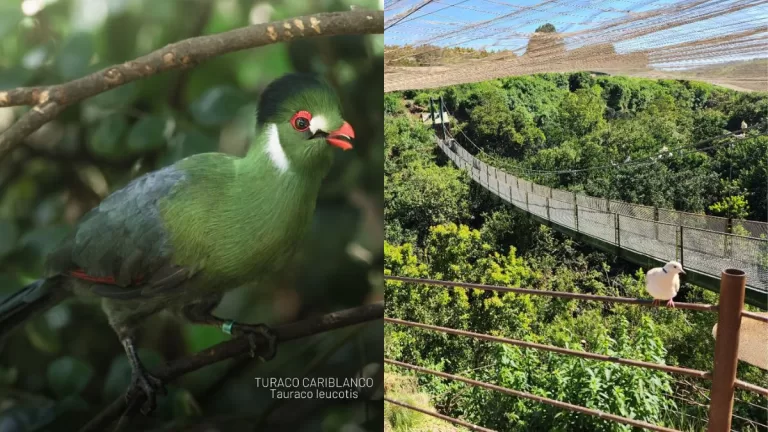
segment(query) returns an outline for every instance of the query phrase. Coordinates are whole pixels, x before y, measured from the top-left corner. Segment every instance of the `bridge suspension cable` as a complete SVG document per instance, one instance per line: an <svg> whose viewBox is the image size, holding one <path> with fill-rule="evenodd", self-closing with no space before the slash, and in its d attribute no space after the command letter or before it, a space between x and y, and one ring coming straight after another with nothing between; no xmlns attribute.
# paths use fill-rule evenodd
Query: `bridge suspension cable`
<svg viewBox="0 0 768 432"><path fill-rule="evenodd" d="M540 222L601 249L648 268L662 265L671 260L680 261L688 272L687 281L715 291L719 288L719 276L723 268L733 267L745 269L750 275L747 302L764 310L768 304L768 266L764 265L768 253L768 240L760 238L768 233L768 224L754 221L735 220L644 206L590 196L551 188L527 181L489 165L473 156L448 135L446 130L446 140L438 140L438 147L460 168L466 169L473 180L504 201L529 214ZM731 233L734 226L742 226L748 233L748 237Z"/></svg>

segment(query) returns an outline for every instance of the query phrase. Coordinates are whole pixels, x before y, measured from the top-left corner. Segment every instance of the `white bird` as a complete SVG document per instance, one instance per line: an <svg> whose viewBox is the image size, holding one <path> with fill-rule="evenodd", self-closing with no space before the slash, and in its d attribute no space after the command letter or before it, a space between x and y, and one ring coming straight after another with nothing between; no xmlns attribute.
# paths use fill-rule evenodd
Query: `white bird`
<svg viewBox="0 0 768 432"><path fill-rule="evenodd" d="M677 294L680 287L680 283L679 274L686 274L681 264L675 261L670 261L663 267L654 268L648 271L646 275L646 291L654 298L653 305L658 301L667 300L667 307L674 307L673 299Z"/></svg>
<svg viewBox="0 0 768 432"><path fill-rule="evenodd" d="M742 132L746 132L746 130L748 127L747 123L743 120L742 119L741 126L740 124Z"/></svg>

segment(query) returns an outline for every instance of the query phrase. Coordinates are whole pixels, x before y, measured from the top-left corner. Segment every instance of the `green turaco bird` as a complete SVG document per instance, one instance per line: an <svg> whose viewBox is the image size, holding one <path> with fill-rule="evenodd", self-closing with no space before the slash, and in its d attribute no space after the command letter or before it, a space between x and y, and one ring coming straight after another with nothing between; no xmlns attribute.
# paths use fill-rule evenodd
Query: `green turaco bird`
<svg viewBox="0 0 768 432"><path fill-rule="evenodd" d="M198 154L136 179L112 194L84 216L72 233L47 257L45 278L35 282L0 302L0 337L32 316L71 296L97 296L131 363L133 376L127 397L140 390L148 396L143 412L154 410L157 394L166 392L162 383L145 369L137 356L134 340L135 331L148 316L167 308L194 323L219 326L228 334L264 336L270 343L265 359L274 357L276 338L273 331L263 324L247 325L226 320L210 314L226 291L252 281L266 282L284 268L294 254L311 221L319 188L332 163L335 147L345 150L352 149L353 128L342 118L339 100L330 86L314 75L289 74L271 83L262 93L257 110L257 133L246 156L241 158L218 153Z"/></svg>

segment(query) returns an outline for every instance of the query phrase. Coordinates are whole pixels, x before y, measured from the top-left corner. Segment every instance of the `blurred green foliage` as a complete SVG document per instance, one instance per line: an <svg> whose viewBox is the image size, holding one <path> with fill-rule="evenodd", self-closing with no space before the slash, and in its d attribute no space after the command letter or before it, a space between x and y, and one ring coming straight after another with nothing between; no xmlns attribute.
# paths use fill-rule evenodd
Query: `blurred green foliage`
<svg viewBox="0 0 768 432"><path fill-rule="evenodd" d="M31 136L0 164L0 299L41 276L44 256L82 215L110 193L136 177L196 153L215 151L244 155L255 127L255 108L259 93L270 81L290 71L315 72L327 76L342 98L344 116L356 130L355 151L340 153L321 192L313 227L296 268L289 270L272 298L257 297L246 286L229 294L215 312L245 322L286 322L382 299L382 129L383 35L362 35L301 40L233 53L212 59L192 69L161 74L111 90L73 106ZM378 2L370 0L275 1L233 0L0 0L0 89L67 82L112 64L125 62L182 39L317 12L350 10L350 5L378 10ZM382 423L381 399L369 401L370 393L357 400L278 401L253 383L256 376L355 376L367 365L382 363L381 325L376 323L355 329L346 329L282 346L274 361L262 366L249 359L229 361L192 373L171 384L154 417L136 419L129 430L148 430L164 423L180 428L201 423L224 430L245 430L260 422L268 411L291 429L334 431L347 424L377 431ZM7 341L0 356L0 432L76 430L114 398L120 397L130 381L130 369L121 347L96 304L67 302L34 319ZM228 338L218 330L180 323L160 316L151 319L139 341L141 357L151 370L168 361L193 353ZM0 108L0 131L12 124L28 107ZM302 408L307 415L293 415Z"/></svg>
<svg viewBox="0 0 768 432"><path fill-rule="evenodd" d="M469 179L435 148L433 131L422 123L418 111L429 108L421 102L442 93L449 111L457 116L461 127L497 166L553 170L587 168L623 158L706 139L737 128L743 118L752 126L762 120L768 98L763 94L740 94L703 84L591 76L587 74L555 74L512 78L427 91L385 94L385 274L601 295L645 298L645 270L580 244L516 212ZM714 356L714 314L600 303L387 281L385 288L387 317L640 360L711 370ZM386 323L385 328L385 357L686 431L706 429L708 383L650 370L575 358ZM535 178L538 182L628 201L700 211L723 200L713 211L729 205L754 217L765 213L766 137L746 137L713 151L674 157L644 177L639 169L605 170ZM626 426L422 374L414 374L439 411L498 431L629 431ZM734 409L734 430L755 431L768 420L764 397L739 390ZM676 300L716 304L718 295L686 283ZM768 372L740 362L738 378L768 387ZM407 370L387 366L387 375L407 375ZM432 190L443 190L440 200L433 198Z"/></svg>

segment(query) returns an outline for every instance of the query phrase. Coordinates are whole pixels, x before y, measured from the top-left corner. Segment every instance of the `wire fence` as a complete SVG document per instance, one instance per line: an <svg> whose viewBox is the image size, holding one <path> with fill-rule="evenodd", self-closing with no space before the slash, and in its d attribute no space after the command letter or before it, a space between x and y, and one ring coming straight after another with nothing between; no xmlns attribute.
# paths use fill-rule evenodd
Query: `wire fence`
<svg viewBox="0 0 768 432"><path fill-rule="evenodd" d="M458 167L467 170L471 178L496 196L520 209L565 228L662 262L678 260L684 268L715 278L726 268L739 268L747 273L750 288L763 294L768 293L768 240L756 237L768 231L768 225L750 221L732 222L750 227L751 237L728 233L729 219L662 209L589 196L539 185L512 175L485 163L471 154L450 136L445 140L438 139L438 146Z"/></svg>
<svg viewBox="0 0 768 432"><path fill-rule="evenodd" d="M524 341L454 329L388 317L384 318L385 322L396 325L522 347L537 350L636 367L662 371L709 381L713 384L708 396L702 394L710 403L705 405L679 396L675 397L695 406L709 410L706 420L686 413L682 414L708 424L708 432L729 432L734 419L756 427L764 425L751 419L744 418L733 413L736 388L768 397L768 389L736 379L736 366L738 362L738 342L742 319L754 318L743 311L746 282L744 272L730 269L723 272L721 279L721 291L720 304L716 306L704 304L685 304L684 308L701 312L718 312L718 335L716 339L714 371L710 372L676 366L615 357ZM452 380L514 396L539 402L563 409L653 431L678 432L677 430L560 401L471 379L466 377L433 370L385 357L385 363L395 366ZM472 283L445 281L385 275L385 280L396 282L513 293L605 302L610 302L650 306L657 306L643 300L624 298L505 287ZM388 402L412 409L476 430L489 430L460 420L428 412L386 398Z"/></svg>

